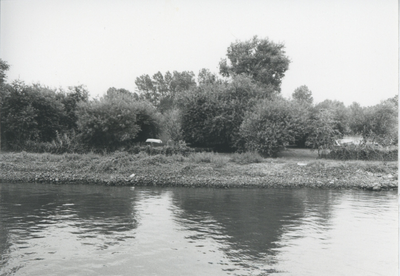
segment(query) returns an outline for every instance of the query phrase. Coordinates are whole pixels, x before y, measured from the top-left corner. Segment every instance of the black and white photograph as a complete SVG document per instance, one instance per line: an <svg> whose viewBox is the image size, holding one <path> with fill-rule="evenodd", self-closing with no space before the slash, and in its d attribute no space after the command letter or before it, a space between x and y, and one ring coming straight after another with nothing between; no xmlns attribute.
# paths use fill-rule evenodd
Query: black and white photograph
<svg viewBox="0 0 400 276"><path fill-rule="evenodd" d="M98 276L215 276L378 276L399 275L398 113L399 73L399 2L395 0L147 0L0 0L0 276Z"/></svg>

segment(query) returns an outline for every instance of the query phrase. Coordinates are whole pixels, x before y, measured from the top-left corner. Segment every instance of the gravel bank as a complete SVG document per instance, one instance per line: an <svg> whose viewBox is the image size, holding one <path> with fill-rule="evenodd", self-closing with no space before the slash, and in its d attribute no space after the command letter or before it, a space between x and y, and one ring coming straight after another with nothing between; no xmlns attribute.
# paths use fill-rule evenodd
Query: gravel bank
<svg viewBox="0 0 400 276"><path fill-rule="evenodd" d="M261 163L248 164L242 165L230 162L206 163L194 163L186 158L175 159L164 157L151 156L141 159L134 157L119 156L87 158L79 155L61 156L30 154L15 155L4 154L0 155L0 182L52 183L59 184L68 183L125 186L178 186L191 187L240 188L249 187L272 188L296 188L303 187L337 189L361 189L375 191L398 189L398 171L397 162L381 162L314 160L302 161L298 160L268 159Z"/></svg>

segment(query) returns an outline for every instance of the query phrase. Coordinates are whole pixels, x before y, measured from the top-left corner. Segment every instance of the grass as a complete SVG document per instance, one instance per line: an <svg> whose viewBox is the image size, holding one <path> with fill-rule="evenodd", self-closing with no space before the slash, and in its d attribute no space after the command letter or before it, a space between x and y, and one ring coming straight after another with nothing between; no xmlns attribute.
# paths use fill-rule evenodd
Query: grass
<svg viewBox="0 0 400 276"><path fill-rule="evenodd" d="M246 152L244 153L235 153L231 155L230 160L232 162L239 164L243 164L260 163L264 161L264 159L256 152Z"/></svg>
<svg viewBox="0 0 400 276"><path fill-rule="evenodd" d="M221 168L225 166L228 162L228 158L217 153L211 152L203 152L201 153L193 153L189 155L189 161L195 163L209 163L213 165L213 166L217 168Z"/></svg>
<svg viewBox="0 0 400 276"><path fill-rule="evenodd" d="M44 153L0 153L0 181L51 182L55 179L66 182L71 180L87 183L110 183L110 179L123 185L127 183L150 185L163 185L167 183L174 185L214 185L218 186L247 185L269 186L267 185L295 186L302 185L311 186L317 183L336 183L331 185L341 185L345 187L361 187L383 181L397 184L397 176L398 166L397 162L367 161L345 161L310 158L309 154L302 160L300 153L305 151L291 151L290 157L265 158L253 153L230 154L206 153L192 153L187 157L177 154L169 156L161 155L149 155L143 151L138 154L130 154L126 152L116 152L108 154L63 154L59 155ZM132 174L136 174L134 179L127 178Z"/></svg>

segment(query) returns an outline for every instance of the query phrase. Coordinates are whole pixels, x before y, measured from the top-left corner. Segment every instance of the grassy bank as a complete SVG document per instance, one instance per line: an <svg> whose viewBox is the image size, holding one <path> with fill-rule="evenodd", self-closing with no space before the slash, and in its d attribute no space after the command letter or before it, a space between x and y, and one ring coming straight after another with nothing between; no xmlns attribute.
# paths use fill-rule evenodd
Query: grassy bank
<svg viewBox="0 0 400 276"><path fill-rule="evenodd" d="M232 187L298 187L333 188L358 188L372 190L398 189L398 162L358 161L339 161L315 159L309 153L306 159L300 155L288 156L275 159L264 159L256 155L248 154L231 154L195 153L188 156L176 155L169 156L159 155L150 156L144 153L136 154L129 154L125 152L119 152L105 155L91 154L65 154L61 155L47 154L23 153L0 153L0 182L29 182L119 185L179 186Z"/></svg>

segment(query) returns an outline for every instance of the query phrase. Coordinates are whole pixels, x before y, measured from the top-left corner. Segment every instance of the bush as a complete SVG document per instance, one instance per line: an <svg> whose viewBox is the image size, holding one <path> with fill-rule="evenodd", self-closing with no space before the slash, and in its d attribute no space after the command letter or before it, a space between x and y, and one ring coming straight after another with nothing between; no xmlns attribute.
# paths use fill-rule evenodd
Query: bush
<svg viewBox="0 0 400 276"><path fill-rule="evenodd" d="M337 139L341 137L341 133L335 128L336 121L334 119L333 114L330 110L324 109L314 109L310 117L308 129L308 134L305 145L311 147L313 150L318 149L318 156L322 157L328 149L331 149L335 144Z"/></svg>
<svg viewBox="0 0 400 276"><path fill-rule="evenodd" d="M154 107L149 103L145 101L137 101L134 97L129 94L120 93L107 95L99 100L94 100L87 103L81 103L78 110L78 126L80 141L88 150L103 151L114 151L118 149L130 147L136 142L143 141L149 137L157 137L159 130L159 118Z"/></svg>
<svg viewBox="0 0 400 276"><path fill-rule="evenodd" d="M230 157L230 161L235 163L242 164L260 163L263 162L263 158L256 152L246 152L242 153L235 153Z"/></svg>
<svg viewBox="0 0 400 276"><path fill-rule="evenodd" d="M187 93L180 99L181 105L181 126L183 139L195 147L207 147L217 151L233 151L236 147L237 134L244 117L245 112L255 104L258 99L270 97L273 91L267 89L259 86L252 80L247 77L238 75L234 77L230 83L210 83L202 85Z"/></svg>
<svg viewBox="0 0 400 276"><path fill-rule="evenodd" d="M202 153L194 153L189 156L189 160L194 163L210 163L217 167L221 167L225 165L227 163L228 159L218 154L214 153L215 152L209 153L204 152Z"/></svg>
<svg viewBox="0 0 400 276"><path fill-rule="evenodd" d="M344 160L367 160L388 161L398 161L398 148L387 149L383 148L379 148L375 146L371 145L348 145L344 146L336 147L330 151L328 155L327 154L325 158Z"/></svg>
<svg viewBox="0 0 400 276"><path fill-rule="evenodd" d="M13 84L4 86L0 90L1 133L2 143L2 147L11 150L46 151L46 150L57 151L58 145L54 145L53 141L57 142L64 133L70 135L72 131L76 130L76 114L75 114L77 103L87 100L87 92L82 86L76 87L70 87L68 93L57 91L38 84L28 85L16 80Z"/></svg>
<svg viewBox="0 0 400 276"><path fill-rule="evenodd" d="M276 157L277 153L285 148L289 143L293 143L295 139L296 118L291 114L291 106L289 102L281 98L277 98L273 100L265 100L254 107L253 111L246 113L242 124L239 131L240 139L238 142L238 147L248 151L255 151L265 156L269 156Z"/></svg>
<svg viewBox="0 0 400 276"><path fill-rule="evenodd" d="M169 145L161 147L155 147L148 145L140 146L142 145L135 145L131 147L129 147L127 151L131 154L138 154L143 152L147 154L148 155L166 155L164 156L181 155L186 157L195 150L187 146L185 142L181 141L180 140L177 144L170 146Z"/></svg>
<svg viewBox="0 0 400 276"><path fill-rule="evenodd" d="M181 122L181 118L180 113L178 109L172 109L164 114L163 116L162 123L162 140L168 141L170 140L174 142L178 142L178 141L182 140Z"/></svg>

